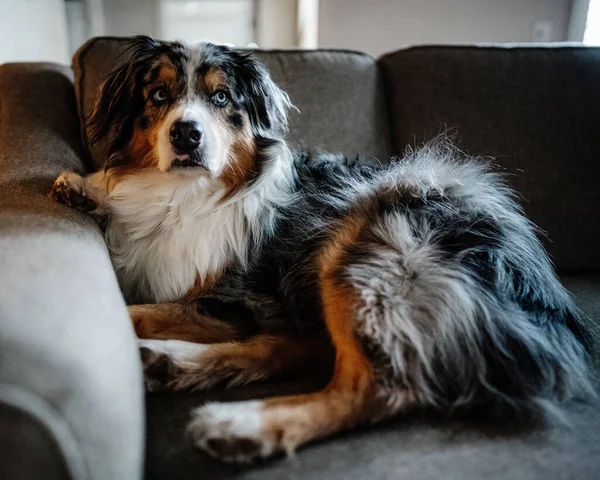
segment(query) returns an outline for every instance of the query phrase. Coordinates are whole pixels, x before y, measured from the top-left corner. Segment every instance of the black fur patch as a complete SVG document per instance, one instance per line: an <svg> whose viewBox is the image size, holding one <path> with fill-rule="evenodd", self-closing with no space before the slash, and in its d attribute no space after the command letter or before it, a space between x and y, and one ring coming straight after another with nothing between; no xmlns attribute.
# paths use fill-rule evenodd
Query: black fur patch
<svg viewBox="0 0 600 480"><path fill-rule="evenodd" d="M230 124L239 129L241 129L242 128L244 124L242 115L237 112L235 112L228 116L228 120Z"/></svg>
<svg viewBox="0 0 600 480"><path fill-rule="evenodd" d="M155 81L158 77L160 73L161 67L162 66L158 65L151 70L148 76L148 83L151 83Z"/></svg>
<svg viewBox="0 0 600 480"><path fill-rule="evenodd" d="M145 115L141 115L139 119L139 124L142 129L144 129L148 128L149 122L149 120L147 116Z"/></svg>

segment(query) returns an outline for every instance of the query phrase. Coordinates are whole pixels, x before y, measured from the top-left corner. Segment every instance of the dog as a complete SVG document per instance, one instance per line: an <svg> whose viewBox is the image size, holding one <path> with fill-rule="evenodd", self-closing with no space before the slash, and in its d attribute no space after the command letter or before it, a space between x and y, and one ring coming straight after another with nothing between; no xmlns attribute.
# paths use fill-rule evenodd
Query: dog
<svg viewBox="0 0 600 480"><path fill-rule="evenodd" d="M502 177L480 160L465 157L443 141L430 143L382 166L333 154L310 155L292 150L286 142L290 99L271 79L268 69L251 52L207 43L193 46L140 36L131 39L126 61L101 84L87 127L92 142L111 139L105 168L84 178L66 171L55 182L51 197L92 215L104 224L107 244L140 343L146 386L150 390L206 389L216 384L239 385L279 376L289 376L333 365L330 383L316 393L231 403L210 403L194 410L188 429L196 447L224 461L245 462L279 452L290 453L305 443L358 425L376 423L412 410L431 409L446 412L479 412L531 418L546 417L570 399L593 395L585 344L587 336L571 298L560 283L530 221L526 219Z"/></svg>

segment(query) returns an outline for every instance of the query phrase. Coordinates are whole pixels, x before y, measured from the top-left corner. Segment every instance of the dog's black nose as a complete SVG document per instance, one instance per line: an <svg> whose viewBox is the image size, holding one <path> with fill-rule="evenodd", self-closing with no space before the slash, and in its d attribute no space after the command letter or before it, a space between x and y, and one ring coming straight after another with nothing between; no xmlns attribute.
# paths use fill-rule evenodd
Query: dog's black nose
<svg viewBox="0 0 600 480"><path fill-rule="evenodd" d="M170 129L170 139L173 146L178 150L186 152L196 149L200 144L202 137L202 133L199 127L195 122L185 121L176 121Z"/></svg>

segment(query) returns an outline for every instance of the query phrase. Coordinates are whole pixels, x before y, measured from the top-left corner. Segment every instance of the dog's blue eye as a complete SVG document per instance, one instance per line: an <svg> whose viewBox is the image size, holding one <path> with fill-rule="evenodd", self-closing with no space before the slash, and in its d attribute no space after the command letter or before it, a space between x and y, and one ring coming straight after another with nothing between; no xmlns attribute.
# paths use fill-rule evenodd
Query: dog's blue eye
<svg viewBox="0 0 600 480"><path fill-rule="evenodd" d="M228 103L229 99L229 97L227 93L223 91L217 91L212 97L213 102L218 106L224 106Z"/></svg>
<svg viewBox="0 0 600 480"><path fill-rule="evenodd" d="M167 93L165 89L161 88L159 88L152 93L152 97L155 102L160 103L164 102L165 101L167 97Z"/></svg>

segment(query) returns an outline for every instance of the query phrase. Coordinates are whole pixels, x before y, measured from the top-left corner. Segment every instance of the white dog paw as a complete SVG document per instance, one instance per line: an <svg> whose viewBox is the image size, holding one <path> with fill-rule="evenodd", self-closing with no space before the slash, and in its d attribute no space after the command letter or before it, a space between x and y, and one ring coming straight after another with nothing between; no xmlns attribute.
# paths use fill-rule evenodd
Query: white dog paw
<svg viewBox="0 0 600 480"><path fill-rule="evenodd" d="M56 179L49 196L56 201L85 213L98 217L102 217L108 215L105 209L102 205L102 200L105 195L93 186L89 185L83 177L73 172L65 171Z"/></svg>
<svg viewBox="0 0 600 480"><path fill-rule="evenodd" d="M216 403L208 404L194 411L193 418L188 427L188 431L196 448L200 449L212 456L226 462L248 463L257 458L266 457L270 455L276 450L275 438L270 438L263 427L262 408L262 401L245 401L230 403Z"/></svg>
<svg viewBox="0 0 600 480"><path fill-rule="evenodd" d="M89 198L87 196L83 190L83 186L85 181L80 175L67 171L60 175L54 182L50 195L55 201L87 213L92 211L97 208L96 202Z"/></svg>

